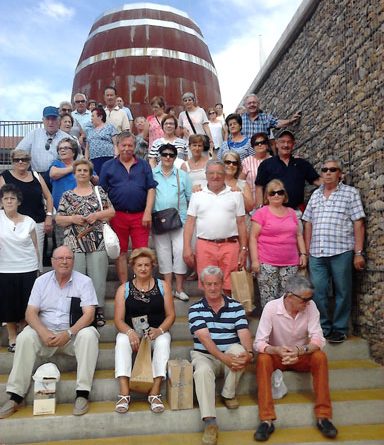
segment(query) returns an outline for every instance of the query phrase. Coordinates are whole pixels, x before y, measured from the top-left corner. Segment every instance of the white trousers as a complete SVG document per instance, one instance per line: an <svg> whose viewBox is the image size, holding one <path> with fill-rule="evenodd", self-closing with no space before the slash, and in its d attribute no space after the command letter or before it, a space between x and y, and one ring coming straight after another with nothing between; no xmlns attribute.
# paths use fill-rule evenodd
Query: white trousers
<svg viewBox="0 0 384 445"><path fill-rule="evenodd" d="M77 362L77 373L76 390L90 391L92 386L94 371L95 371L98 354L98 341L100 336L97 330L93 327L87 327L82 329L65 345L61 347L48 347L43 344L37 332L27 325L16 339L16 349L12 369L8 379L6 391L14 393L22 397L26 395L31 382L31 378L34 366L37 356L48 358L52 356L57 352L65 353L72 356L76 356Z"/></svg>
<svg viewBox="0 0 384 445"><path fill-rule="evenodd" d="M170 353L171 336L169 332L165 332L150 343L153 351L152 362L152 370L154 378L159 377L165 378L166 374L166 368ZM122 376L131 377L132 363L132 351L128 335L122 333L118 333L116 338L115 355L115 379Z"/></svg>
<svg viewBox="0 0 384 445"><path fill-rule="evenodd" d="M215 378L221 374L224 374L224 384L221 393L224 398L234 398L236 394L236 388L244 370L240 371L233 371L212 355L203 353L196 351L191 351L191 356L194 373L195 390L198 401L202 419L209 417L216 417L215 400ZM246 351L241 344L232 344L225 353L239 354Z"/></svg>
<svg viewBox="0 0 384 445"><path fill-rule="evenodd" d="M187 270L187 267L183 259L183 228L182 228L162 234L153 234L153 238L159 266L159 270L161 274L175 273L178 274L186 274Z"/></svg>

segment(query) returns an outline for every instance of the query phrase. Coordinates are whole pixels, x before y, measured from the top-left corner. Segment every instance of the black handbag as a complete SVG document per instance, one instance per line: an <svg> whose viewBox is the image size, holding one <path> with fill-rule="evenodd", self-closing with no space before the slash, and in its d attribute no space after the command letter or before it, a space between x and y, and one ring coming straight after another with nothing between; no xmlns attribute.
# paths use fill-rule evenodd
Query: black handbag
<svg viewBox="0 0 384 445"><path fill-rule="evenodd" d="M178 190L178 208L168 208L163 210L157 211L152 213L152 231L156 234L161 234L166 233L170 231L178 229L182 227L182 222L179 214L180 196L180 188L179 173L180 172L176 171Z"/></svg>

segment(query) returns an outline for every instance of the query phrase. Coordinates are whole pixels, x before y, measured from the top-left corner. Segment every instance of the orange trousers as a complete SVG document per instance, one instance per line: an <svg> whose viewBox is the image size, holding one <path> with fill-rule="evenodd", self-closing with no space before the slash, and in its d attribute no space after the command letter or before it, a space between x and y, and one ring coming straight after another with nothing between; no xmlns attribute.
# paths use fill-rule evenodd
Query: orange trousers
<svg viewBox="0 0 384 445"><path fill-rule="evenodd" d="M292 370L300 372L311 372L313 380L313 384L315 395L315 405L314 409L316 418L332 418L332 409L330 397L328 377L328 363L326 354L319 350L309 354L300 356L298 362L292 365L283 365L280 356L263 353L259 353L257 357L256 372L256 376L258 391L258 396L259 416L261 421L268 420L275 420L276 417L272 395L271 378L272 373L277 369L284 371L288 370Z"/></svg>

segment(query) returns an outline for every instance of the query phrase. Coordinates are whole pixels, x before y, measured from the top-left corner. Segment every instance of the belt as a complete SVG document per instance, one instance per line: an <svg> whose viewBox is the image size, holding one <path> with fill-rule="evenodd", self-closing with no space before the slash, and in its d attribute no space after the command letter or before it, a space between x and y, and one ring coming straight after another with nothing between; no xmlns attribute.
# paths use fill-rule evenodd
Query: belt
<svg viewBox="0 0 384 445"><path fill-rule="evenodd" d="M230 243L234 243L238 241L239 237L237 236L231 236L231 237L220 239L207 239L199 237L198 238L198 239L215 243L225 243L229 242Z"/></svg>

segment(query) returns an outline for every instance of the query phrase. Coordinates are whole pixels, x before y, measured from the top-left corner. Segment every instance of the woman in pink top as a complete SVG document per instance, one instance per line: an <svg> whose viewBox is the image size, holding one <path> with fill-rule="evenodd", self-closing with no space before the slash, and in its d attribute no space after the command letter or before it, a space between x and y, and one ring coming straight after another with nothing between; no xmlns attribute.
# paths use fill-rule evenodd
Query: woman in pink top
<svg viewBox="0 0 384 445"><path fill-rule="evenodd" d="M286 280L291 276L296 274L298 267L305 268L307 264L307 256L303 236L300 230L297 218L294 210L283 205L289 200L283 183L275 178L267 184L264 195L264 202L265 206L259 209L253 214L249 245L252 264L252 271L257 274L262 309L268 301L270 301L281 296Z"/></svg>
<svg viewBox="0 0 384 445"><path fill-rule="evenodd" d="M165 102L163 97L159 96L154 96L151 101L150 104L154 114L147 117L147 125L143 132L143 137L148 140L149 144L148 150L150 150L154 141L159 138L163 137L164 133L161 124L162 119L166 116L165 109Z"/></svg>
<svg viewBox="0 0 384 445"><path fill-rule="evenodd" d="M254 148L255 154L247 157L242 161L242 170L240 174L239 178L245 180L251 189L254 201L256 203L255 186L255 182L257 174L258 169L261 163L262 162L270 157L270 155L267 150L270 147L268 135L262 132L260 132L253 135L250 142L252 148Z"/></svg>

